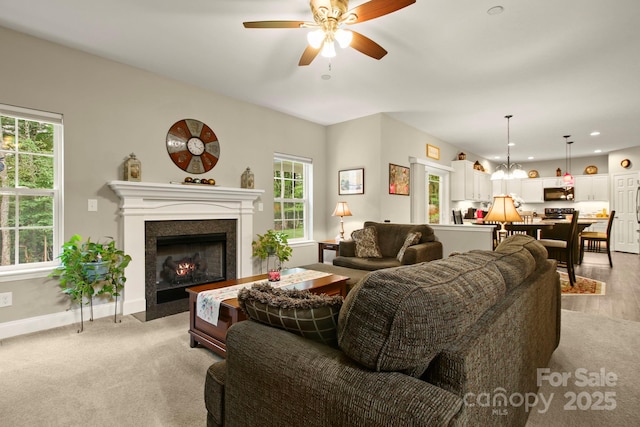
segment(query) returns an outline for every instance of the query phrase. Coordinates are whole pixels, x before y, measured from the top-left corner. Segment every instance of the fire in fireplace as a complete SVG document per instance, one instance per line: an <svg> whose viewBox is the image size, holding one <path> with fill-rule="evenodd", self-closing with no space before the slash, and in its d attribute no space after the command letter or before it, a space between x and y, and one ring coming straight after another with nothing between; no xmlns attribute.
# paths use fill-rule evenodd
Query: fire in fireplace
<svg viewBox="0 0 640 427"><path fill-rule="evenodd" d="M213 234L195 235L162 236L157 238L156 271L157 304L179 299L186 298L188 294L183 290L189 286L225 280L226 276L226 233L211 233Z"/></svg>
<svg viewBox="0 0 640 427"><path fill-rule="evenodd" d="M200 256L199 252L197 252L190 257L185 257L179 260L174 260L172 255L168 256L164 261L161 276L172 285L178 285L184 283L196 283L208 277L208 266L205 260Z"/></svg>

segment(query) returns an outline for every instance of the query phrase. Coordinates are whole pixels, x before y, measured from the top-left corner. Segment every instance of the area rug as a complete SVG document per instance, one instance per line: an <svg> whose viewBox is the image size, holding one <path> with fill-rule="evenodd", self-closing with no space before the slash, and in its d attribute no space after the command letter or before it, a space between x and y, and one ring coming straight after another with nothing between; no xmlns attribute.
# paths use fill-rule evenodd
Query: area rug
<svg viewBox="0 0 640 427"><path fill-rule="evenodd" d="M576 276L576 283L574 287L570 286L567 273L559 271L561 287L561 293L564 295L605 295L606 283L601 281L587 278L580 276Z"/></svg>

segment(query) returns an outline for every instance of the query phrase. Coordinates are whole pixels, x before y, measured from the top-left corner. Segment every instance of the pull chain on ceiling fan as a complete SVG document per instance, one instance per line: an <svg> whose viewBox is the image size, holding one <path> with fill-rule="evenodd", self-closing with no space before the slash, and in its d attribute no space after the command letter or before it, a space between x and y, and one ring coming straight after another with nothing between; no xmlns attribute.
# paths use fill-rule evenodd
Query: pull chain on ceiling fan
<svg viewBox="0 0 640 427"><path fill-rule="evenodd" d="M350 46L364 54L378 60L386 55L387 51L374 41L359 33L351 30L346 30L341 27L374 19L391 13L413 4L416 0L371 0L348 11L348 0L310 0L310 6L315 22L295 21L265 21L243 22L244 28L306 28L315 29L307 34L308 44L299 61L299 66L309 65L319 53L327 58L336 56L335 41L343 48Z"/></svg>

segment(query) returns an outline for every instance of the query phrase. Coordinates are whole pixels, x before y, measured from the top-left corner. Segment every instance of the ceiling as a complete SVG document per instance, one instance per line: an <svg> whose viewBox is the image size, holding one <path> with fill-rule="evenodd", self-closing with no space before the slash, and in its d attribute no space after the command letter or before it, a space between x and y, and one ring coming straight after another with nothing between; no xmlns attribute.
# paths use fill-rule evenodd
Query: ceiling
<svg viewBox="0 0 640 427"><path fill-rule="evenodd" d="M394 13L350 27L382 45L389 52L380 62L351 49L340 49L331 61L319 56L307 68L296 65L306 45L306 29L245 29L241 22L263 20L312 20L308 0L0 0L0 25L315 122L328 125L382 112L464 150L490 159L506 157L506 115L511 113L512 160L521 162L534 155L534 161L565 158L565 134L572 135L572 157L593 156L597 148L607 152L640 145L640 24L640 1L636 0L488 0L423 0ZM502 14L491 15L486 12L497 4L505 8ZM351 0L350 9L365 1ZM589 136L595 130L602 132L599 136Z"/></svg>

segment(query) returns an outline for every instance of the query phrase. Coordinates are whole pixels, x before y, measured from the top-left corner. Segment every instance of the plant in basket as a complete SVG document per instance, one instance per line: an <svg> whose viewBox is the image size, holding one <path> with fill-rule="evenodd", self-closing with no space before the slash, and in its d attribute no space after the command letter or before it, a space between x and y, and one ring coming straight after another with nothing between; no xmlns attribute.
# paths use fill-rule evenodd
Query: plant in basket
<svg viewBox="0 0 640 427"><path fill-rule="evenodd" d="M89 304L91 308L91 320L93 320L93 297L98 296L105 296L116 299L116 312L117 310L117 299L126 281L125 270L132 258L116 247L114 239L109 238L108 242L94 242L89 239L84 241L81 236L76 234L63 244L59 257L60 265L51 272L50 276L58 279L62 292L70 296L72 303L79 303L81 310L81 328L79 332L83 331L83 305Z"/></svg>

